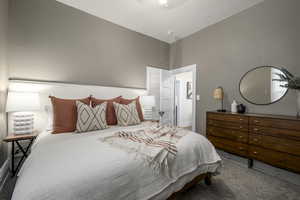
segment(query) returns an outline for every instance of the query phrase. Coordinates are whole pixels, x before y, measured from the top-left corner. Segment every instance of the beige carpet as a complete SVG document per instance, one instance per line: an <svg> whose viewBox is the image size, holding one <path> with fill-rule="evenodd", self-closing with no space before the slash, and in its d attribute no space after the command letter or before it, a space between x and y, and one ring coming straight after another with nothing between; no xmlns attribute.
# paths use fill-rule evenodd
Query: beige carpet
<svg viewBox="0 0 300 200"><path fill-rule="evenodd" d="M224 158L224 166L222 169L221 174L213 178L212 186L207 186L202 182L184 193L181 194L175 199L180 200L300 200L300 186L295 185L260 172L252 169L249 169L235 161ZM13 189L15 180L10 178L4 188L0 195L0 200L9 200Z"/></svg>

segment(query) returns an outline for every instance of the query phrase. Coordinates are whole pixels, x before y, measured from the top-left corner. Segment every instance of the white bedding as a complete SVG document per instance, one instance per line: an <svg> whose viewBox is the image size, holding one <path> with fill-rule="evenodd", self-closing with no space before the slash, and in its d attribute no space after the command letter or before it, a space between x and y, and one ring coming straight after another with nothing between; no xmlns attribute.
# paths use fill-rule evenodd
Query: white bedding
<svg viewBox="0 0 300 200"><path fill-rule="evenodd" d="M221 164L221 160L212 144L204 137L198 134L192 132L178 141L178 153L174 163L171 167L172 178L155 174L151 168L144 165L142 161L123 151L100 141L99 138L113 131L138 129L144 126L143 124L138 126L128 127L113 127L109 129L80 134L74 134L70 133L54 135L46 132L40 135L33 146L31 153L18 174L18 178L13 195L12 200L132 200L155 199L165 199L174 192L179 190L188 182L198 175L207 172L216 172Z"/></svg>

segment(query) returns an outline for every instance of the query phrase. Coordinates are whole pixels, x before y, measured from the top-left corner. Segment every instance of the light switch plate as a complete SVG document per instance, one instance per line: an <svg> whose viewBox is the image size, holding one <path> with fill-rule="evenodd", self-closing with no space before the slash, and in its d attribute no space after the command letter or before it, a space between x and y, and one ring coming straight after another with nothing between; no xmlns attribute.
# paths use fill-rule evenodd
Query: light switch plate
<svg viewBox="0 0 300 200"><path fill-rule="evenodd" d="M196 95L196 100L199 101L200 101L200 95Z"/></svg>

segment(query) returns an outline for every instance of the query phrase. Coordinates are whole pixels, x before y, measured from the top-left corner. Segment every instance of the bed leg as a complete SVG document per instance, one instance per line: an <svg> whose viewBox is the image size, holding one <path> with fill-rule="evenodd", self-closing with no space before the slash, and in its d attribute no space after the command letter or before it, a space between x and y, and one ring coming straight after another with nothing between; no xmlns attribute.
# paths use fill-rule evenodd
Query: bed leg
<svg viewBox="0 0 300 200"><path fill-rule="evenodd" d="M211 177L212 179L211 173L208 173L205 177L204 181L207 186L208 184L208 186L212 184Z"/></svg>

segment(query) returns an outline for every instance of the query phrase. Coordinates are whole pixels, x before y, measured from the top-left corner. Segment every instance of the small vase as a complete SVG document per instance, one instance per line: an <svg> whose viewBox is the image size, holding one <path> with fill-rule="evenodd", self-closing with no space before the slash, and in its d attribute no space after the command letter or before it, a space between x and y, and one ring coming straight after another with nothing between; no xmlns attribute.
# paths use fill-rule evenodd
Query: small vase
<svg viewBox="0 0 300 200"><path fill-rule="evenodd" d="M300 90L298 90L297 93L297 117L300 118Z"/></svg>

